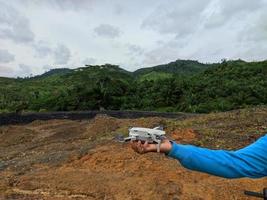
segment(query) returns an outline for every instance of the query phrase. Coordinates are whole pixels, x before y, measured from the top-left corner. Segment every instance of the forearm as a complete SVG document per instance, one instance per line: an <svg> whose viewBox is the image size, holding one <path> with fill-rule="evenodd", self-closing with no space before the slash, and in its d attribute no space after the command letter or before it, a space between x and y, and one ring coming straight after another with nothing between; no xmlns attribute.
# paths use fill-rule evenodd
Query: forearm
<svg viewBox="0 0 267 200"><path fill-rule="evenodd" d="M267 161L266 160L266 150L263 150L260 148L259 156L254 156L255 154L256 144L253 148L249 148L238 151L211 150L188 145L182 145L174 143L173 142L171 150L167 155L180 161L183 166L189 169L198 171L203 172L214 175L227 178L239 178L244 177L259 178L267 175L266 168ZM265 154L265 157L261 156Z"/></svg>

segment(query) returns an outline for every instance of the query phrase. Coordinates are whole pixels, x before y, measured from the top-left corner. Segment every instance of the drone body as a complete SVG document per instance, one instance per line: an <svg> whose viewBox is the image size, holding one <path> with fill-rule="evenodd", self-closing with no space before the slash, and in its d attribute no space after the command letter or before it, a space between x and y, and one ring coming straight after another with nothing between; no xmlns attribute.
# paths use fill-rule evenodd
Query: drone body
<svg viewBox="0 0 267 200"><path fill-rule="evenodd" d="M138 141L152 143L156 143L157 145L157 152L160 152L160 146L161 142L165 137L165 131L162 130L162 127L156 127L152 129L149 128L133 127L129 129L129 137L119 139L123 142L132 141Z"/></svg>

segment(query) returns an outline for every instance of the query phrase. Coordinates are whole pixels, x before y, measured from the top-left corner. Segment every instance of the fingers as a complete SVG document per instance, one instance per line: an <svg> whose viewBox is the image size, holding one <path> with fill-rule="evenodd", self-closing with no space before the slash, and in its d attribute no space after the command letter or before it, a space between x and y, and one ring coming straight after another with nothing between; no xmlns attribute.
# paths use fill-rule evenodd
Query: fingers
<svg viewBox="0 0 267 200"><path fill-rule="evenodd" d="M131 143L131 146L134 151L138 152L137 147L137 143L138 142L134 141L129 142Z"/></svg>
<svg viewBox="0 0 267 200"><path fill-rule="evenodd" d="M149 152L157 152L157 146L158 145L149 143L146 141L143 145L141 141L131 141L131 146L134 151L138 153L143 154ZM171 151L172 145L170 141L166 139L161 142L160 148L160 152L163 153L167 153Z"/></svg>
<svg viewBox="0 0 267 200"><path fill-rule="evenodd" d="M145 153L145 149L143 145L140 140L137 142L137 147L138 153L142 154Z"/></svg>
<svg viewBox="0 0 267 200"><path fill-rule="evenodd" d="M131 141L131 145L132 149L138 153L143 154L148 152L152 152L156 151L156 145L154 144L150 144L146 141L143 145L141 141Z"/></svg>
<svg viewBox="0 0 267 200"><path fill-rule="evenodd" d="M131 141L131 145L132 149L138 153L142 154L145 153L146 153L146 151L144 146L145 145L140 142L142 141Z"/></svg>
<svg viewBox="0 0 267 200"><path fill-rule="evenodd" d="M138 143L138 141L131 141L132 147L135 152L139 153L140 149L139 151L140 148L139 146L140 146Z"/></svg>

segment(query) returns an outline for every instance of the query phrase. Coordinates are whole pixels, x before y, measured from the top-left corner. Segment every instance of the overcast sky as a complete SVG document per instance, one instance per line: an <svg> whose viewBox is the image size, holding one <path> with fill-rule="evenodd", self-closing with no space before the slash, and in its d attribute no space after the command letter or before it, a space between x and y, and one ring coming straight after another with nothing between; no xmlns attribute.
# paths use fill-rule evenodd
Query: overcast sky
<svg viewBox="0 0 267 200"><path fill-rule="evenodd" d="M93 65L106 63L117 64L123 68L132 71L142 67L147 67L165 63L179 59L191 59L203 62L217 62L224 58L228 59L261 60L267 60L267 0L144 0L0 0L0 76L14 77L39 74L52 68L66 67L73 68L80 67L89 64Z"/></svg>

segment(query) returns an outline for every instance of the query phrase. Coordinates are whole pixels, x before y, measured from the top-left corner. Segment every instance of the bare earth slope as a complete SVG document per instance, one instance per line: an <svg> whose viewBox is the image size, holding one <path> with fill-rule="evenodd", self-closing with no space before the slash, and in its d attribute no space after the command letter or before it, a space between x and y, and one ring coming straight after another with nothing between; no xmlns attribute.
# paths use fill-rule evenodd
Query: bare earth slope
<svg viewBox="0 0 267 200"><path fill-rule="evenodd" d="M172 119L157 118L119 119L103 116L98 116L91 120L73 121L65 120L36 121L26 125L0 126L0 199L45 199L49 200L78 199L136 199L177 199L193 199L197 200L206 199L254 199L243 196L243 189L258 191L267 186L267 178L254 180L248 179L229 180L191 171L183 168L177 161L156 153L149 153L145 155L139 155L132 151L127 144L118 143L113 141L113 137L117 133L127 134L128 127L133 126L153 127L160 124L164 125L169 136L181 143L188 143L211 148L237 149L249 144L267 132L267 108L254 108L256 109L243 110L214 114L203 115L180 121Z"/></svg>

